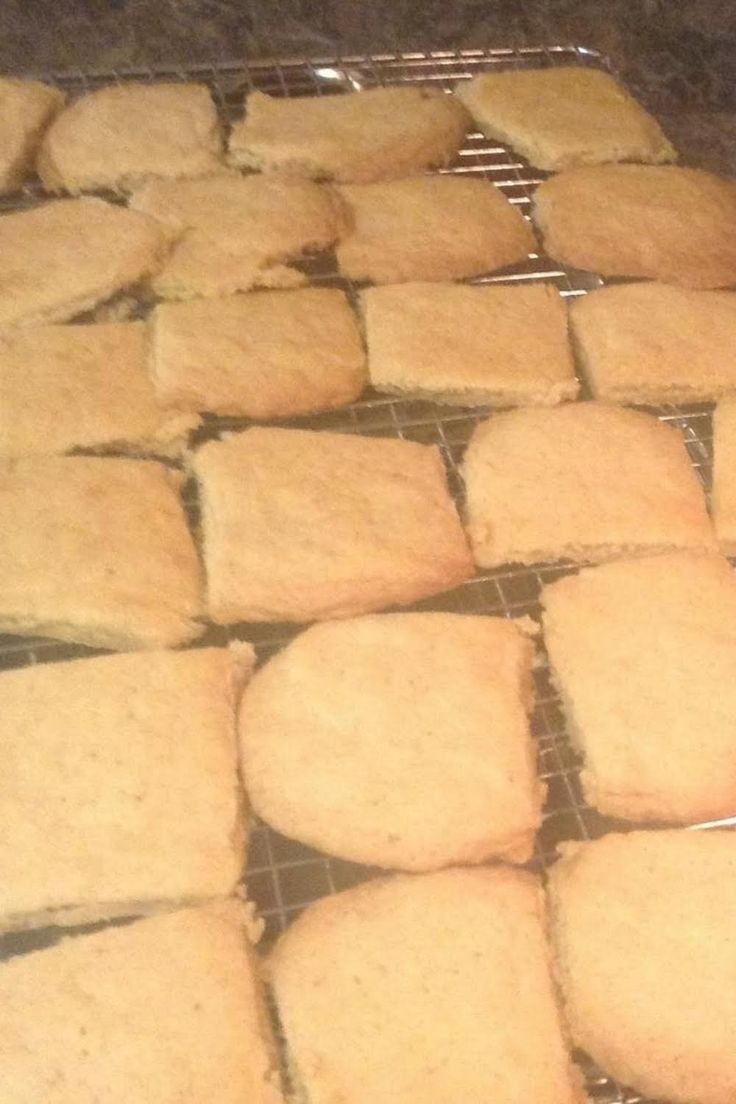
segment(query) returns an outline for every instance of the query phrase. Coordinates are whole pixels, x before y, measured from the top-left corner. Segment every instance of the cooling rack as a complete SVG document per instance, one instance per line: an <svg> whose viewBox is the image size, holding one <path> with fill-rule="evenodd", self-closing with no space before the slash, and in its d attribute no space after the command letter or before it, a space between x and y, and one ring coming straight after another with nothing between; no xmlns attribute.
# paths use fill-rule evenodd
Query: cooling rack
<svg viewBox="0 0 736 1104"><path fill-rule="evenodd" d="M225 126L241 115L244 95L254 89L281 96L340 94L382 84L428 84L448 90L480 71L562 65L610 67L598 53L580 46L557 46L534 48L414 52L174 66L97 71L38 72L31 75L59 86L72 98L106 85L131 81L194 80L209 85ZM267 946L310 901L363 880L377 871L331 858L277 834L263 824L255 824L251 838L246 886L266 925L263 946ZM570 742L561 708L543 653L535 673L535 704L531 727L538 743L540 772L549 787L546 811L534 861L536 869L545 869L561 839L588 839L613 826L584 803L578 780L579 760ZM485 408L440 407L429 402L383 396L369 391L349 408L314 416L283 420L277 424L401 438L440 446L452 492L457 501L463 496L458 464L475 425L489 413ZM509 566L479 573L460 587L409 608L538 618L541 586L573 569L562 564L541 564L531 567ZM442 172L485 177L528 217L535 187L547 174L532 168L512 152L477 133L471 133L454 163ZM468 281L473 284L543 282L555 285L563 297L576 297L604 283L598 276L558 266L539 251L522 264ZM712 460L711 406L646 408L679 429L707 495L710 491ZM91 649L47 640L0 636L0 669L95 654ZM241 625L228 629L211 628L199 644L225 643L240 638L255 643L260 662L268 658L299 631L300 625ZM358 288L338 275L330 255L305 262L305 272L313 283L343 288L354 303ZM631 1104L639 1099L589 1068L588 1091L598 1102ZM44 196L38 182L31 181L20 194L0 200L0 209L19 209L36 203ZM250 424L246 419L208 419L202 436L209 437ZM44 936L25 935L6 940L6 953L37 946ZM196 490L190 486L184 495L195 529L197 520ZM140 303L136 314L144 315L149 305Z"/></svg>

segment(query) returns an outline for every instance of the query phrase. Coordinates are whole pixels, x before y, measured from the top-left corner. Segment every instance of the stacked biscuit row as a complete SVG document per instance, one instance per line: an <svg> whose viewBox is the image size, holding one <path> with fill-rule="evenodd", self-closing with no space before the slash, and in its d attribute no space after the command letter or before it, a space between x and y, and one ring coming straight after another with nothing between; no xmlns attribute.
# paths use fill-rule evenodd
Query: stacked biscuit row
<svg viewBox="0 0 736 1104"><path fill-rule="evenodd" d="M544 589L544 641L584 763L585 798L603 813L634 820L686 824L733 814L736 774L729 690L736 665L736 580L717 548L734 540L734 406L726 399L717 413L714 529L680 435L647 414L592 401L536 410L577 394L563 307L549 288L472 288L443 283L522 260L534 243L526 222L485 182L441 177L397 179L452 157L468 119L454 98L411 89L284 103L254 94L229 143L231 165L283 170L245 178L225 169L214 109L201 88L134 86L92 94L61 113L45 134L37 164L47 187L72 192L108 187L133 192L129 211L94 199L60 200L0 220L7 274L0 281L0 376L10 400L1 433L0 626L118 649L152 650L7 672L0 679L3 757L0 923L7 930L156 913L7 963L0 972L0 1056L8 1102L114 1099L280 1101L281 1089L250 942L250 911L234 899L248 833L247 805L285 834L349 860L405 871L311 905L281 939L266 963L288 1047L292 1091L313 1102L581 1100L581 1079L568 1058L568 1036L624 1082L675 1101L726 1104L736 1091L736 1029L731 990L736 843L729 833L641 832L568 847L549 878L547 904L535 877L510 866L443 870L499 857L517 865L531 858L544 797L529 730L534 652L529 623L443 613L370 613L430 596L468 579L474 566L556 559L605 561ZM540 189L537 212L550 252L569 264L672 282L603 290L572 309L574 335L597 396L624 401L729 395L734 371L704 352L703 329L729 335L734 325L730 293L705 290L734 281L734 186L689 170L631 165L565 171ZM361 337L342 293L312 288L236 295L257 286L290 287L303 279L289 261L336 241L339 269L351 279L403 284L362 293L370 379L377 387L450 400L525 406L480 424L464 457L467 538L449 494L438 451L409 442L263 426L184 453L198 488L203 569L180 502L181 475L151 460L51 455L82 446L177 457L203 411L268 419L343 405L358 395L366 376ZM482 127L549 169L622 158L665 162L675 155L653 120L601 73L553 71L481 77L460 95ZM249 645L162 652L200 636L204 614L213 622L319 620L258 671ZM143 279L161 299L149 322L55 326ZM12 186L32 159L44 123L28 126ZM645 322L655 317L664 345L654 349ZM305 174L343 182L338 190L302 179Z"/></svg>

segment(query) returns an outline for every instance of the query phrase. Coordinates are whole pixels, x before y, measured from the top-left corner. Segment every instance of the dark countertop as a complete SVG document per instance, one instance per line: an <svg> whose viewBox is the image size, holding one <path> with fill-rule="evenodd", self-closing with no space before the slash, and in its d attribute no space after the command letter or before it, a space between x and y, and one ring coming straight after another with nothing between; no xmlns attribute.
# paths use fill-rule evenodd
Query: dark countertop
<svg viewBox="0 0 736 1104"><path fill-rule="evenodd" d="M736 176L736 4L731 0L53 0L0 0L0 71L37 72L81 67L96 69L280 55L328 54L419 48L452 48L573 43L597 48L609 56L629 87L659 118L687 161Z"/></svg>

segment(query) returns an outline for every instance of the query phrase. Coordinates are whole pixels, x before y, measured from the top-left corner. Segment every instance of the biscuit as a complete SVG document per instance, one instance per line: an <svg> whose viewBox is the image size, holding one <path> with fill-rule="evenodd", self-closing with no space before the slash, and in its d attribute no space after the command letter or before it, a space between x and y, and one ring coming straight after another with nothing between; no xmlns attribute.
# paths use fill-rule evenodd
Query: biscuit
<svg viewBox="0 0 736 1104"><path fill-rule="evenodd" d="M0 732L5 762L0 789L0 814L4 827L0 842L0 929L86 921L142 912L164 903L192 901L232 893L241 875L245 857L246 823L238 786L235 715L238 693L253 663L253 652L246 644L239 653L215 648L116 655L33 666L0 674Z"/></svg>
<svg viewBox="0 0 736 1104"><path fill-rule="evenodd" d="M200 572L196 551L186 523L179 495L181 476L152 461L90 457L53 457L21 460L0 465L0 632L44 635L105 648L126 649L166 647L184 643L201 634L203 627L194 620L201 611Z"/></svg>
<svg viewBox="0 0 736 1104"><path fill-rule="evenodd" d="M378 390L401 394L409 392L441 402L475 405L553 404L576 397L578 387L568 341L566 307L555 288L547 285L469 286L451 284L411 283L402 285L368 288L361 293L368 342L370 380Z"/></svg>
<svg viewBox="0 0 736 1104"><path fill-rule="evenodd" d="M346 434L273 428L252 428L227 440L208 442L194 454L192 465L200 490L209 616L219 624L248 620L301 621L347 616L414 601L458 585L472 574L472 561L448 487L439 449L401 440L369 438Z"/></svg>
<svg viewBox="0 0 736 1104"><path fill-rule="evenodd" d="M132 82L98 89L80 98L59 115L45 135L38 157L38 172L44 186L51 191L79 192L98 189L131 190L150 177L183 178L207 175L222 167L222 136L216 109L208 89L203 85L180 83L141 84Z"/></svg>
<svg viewBox="0 0 736 1104"><path fill-rule="evenodd" d="M93 307L151 274L161 265L168 247L167 239L154 219L95 198L53 200L37 207L0 216L0 328L65 321Z"/></svg>
<svg viewBox="0 0 736 1104"><path fill-rule="evenodd" d="M44 131L56 113L61 110L66 97L60 90L39 82L5 77L0 77L0 194L10 193L21 187L26 177L32 170L36 152Z"/></svg>
<svg viewBox="0 0 736 1104"><path fill-rule="evenodd" d="M146 918L131 924L66 939L49 948L14 958L0 966L0 1052L4 1104L27 1104L30 1100L51 1104L124 1104L143 1099L149 1104L193 1104L214 1099L220 1104L283 1104L276 1067L276 1056L248 931L248 912L240 902L228 901Z"/></svg>
<svg viewBox="0 0 736 1104"><path fill-rule="evenodd" d="M731 1104L736 1095L736 1017L732 981L736 973L736 945L733 934L733 918L736 913L736 833L673 830L609 835L593 842L564 844L563 857L551 870L549 883L552 932L557 968L572 1037L606 1072L650 1098L665 1099L676 1104Z"/></svg>
<svg viewBox="0 0 736 1104"><path fill-rule="evenodd" d="M736 183L701 170L669 166L609 165L572 169L542 182L535 194L534 219L541 232L546 253L560 263L597 272L605 276L631 276L648 277L684 287L708 289L736 283Z"/></svg>
<svg viewBox="0 0 736 1104"><path fill-rule="evenodd" d="M692 468L680 432L649 414L587 401L547 410L528 408L499 414L480 424L473 433L462 465L467 495L468 529L477 564L487 567L509 562L530 563L560 559L576 561L599 560L676 548L714 548L715 540L706 510L702 487Z"/></svg>
<svg viewBox="0 0 736 1104"><path fill-rule="evenodd" d="M559 66L546 69L531 69L494 73L482 73L470 80L458 84L456 94L468 109L484 135L512 147L533 165L545 170L557 171L579 165L621 161L660 163L676 160L677 154L658 124L610 74L593 68Z"/></svg>
<svg viewBox="0 0 736 1104"><path fill-rule="evenodd" d="M717 539L726 556L736 555L736 396L721 399L716 407L713 416L713 480L711 501L713 521Z"/></svg>
<svg viewBox="0 0 736 1104"><path fill-rule="evenodd" d="M523 863L531 858L545 789L538 781L527 715L532 705L532 644L509 620L444 613L396 613L313 625L261 668L243 699L239 722L242 770L252 804L258 815L283 834L353 862L420 872L453 864L478 863L496 855ZM347 822L338 812L349 808Z"/></svg>
<svg viewBox="0 0 736 1104"><path fill-rule="evenodd" d="M604 814L639 821L690 823L736 815L736 734L729 695L736 680L736 577L726 559L714 553L674 552L669 554L604 564L559 580L543 589L545 639L552 670L564 702L569 729L585 760L581 778L586 800Z"/></svg>
<svg viewBox="0 0 736 1104"><path fill-rule="evenodd" d="M736 294L729 292L691 290L652 282L607 287L577 299L571 304L570 319L574 341L594 397L617 402L652 403L685 403L711 400L736 388Z"/></svg>
<svg viewBox="0 0 736 1104"><path fill-rule="evenodd" d="M435 166L446 165L457 153L470 120L459 99L440 90L411 86L380 87L362 91L358 94L302 96L295 98L273 97L255 90L247 96L245 118L233 126L229 144L230 161L236 165L265 170L281 169L293 174L352 183L368 183L411 175Z"/></svg>
<svg viewBox="0 0 736 1104"><path fill-rule="evenodd" d="M549 954L544 934L543 896L537 880L530 874L501 866L473 870L456 869L421 875L400 875L372 881L309 906L279 940L267 963L294 1074L304 1098L317 1104L340 1100L358 1104L458 1104L517 1104L524 1099L542 1104L579 1104L584 1098L564 1044L549 969Z"/></svg>
<svg viewBox="0 0 736 1104"><path fill-rule="evenodd" d="M160 304L152 315L152 373L159 399L180 409L262 418L283 417L339 407L356 399L365 383L365 356L357 324L343 292L336 289L312 287L288 291L265 291L219 299Z"/></svg>
<svg viewBox="0 0 736 1104"><path fill-rule="evenodd" d="M497 188L485 180L471 179L448 175L411 178L382 184L344 186L338 189L350 213L350 228L335 250L341 274L353 280L386 283L428 280L449 280L477 275L525 260L535 246L534 234L530 225Z"/></svg>
<svg viewBox="0 0 736 1104"><path fill-rule="evenodd" d="M330 246L342 230L342 211L331 189L305 180L256 175L243 177L236 173L221 174L189 181L152 180L131 195L131 207L160 221L178 239L163 270L153 279L153 290L165 299L223 296L257 286L286 287L304 283L304 276L286 263Z"/></svg>
<svg viewBox="0 0 736 1104"><path fill-rule="evenodd" d="M61 453L80 447L112 447L126 451L141 451L163 455L177 455L185 445L188 432L199 424L198 417L168 410L158 402L148 371L144 323L133 322L95 325L63 325L17 329L0 334L0 456L13 457Z"/></svg>

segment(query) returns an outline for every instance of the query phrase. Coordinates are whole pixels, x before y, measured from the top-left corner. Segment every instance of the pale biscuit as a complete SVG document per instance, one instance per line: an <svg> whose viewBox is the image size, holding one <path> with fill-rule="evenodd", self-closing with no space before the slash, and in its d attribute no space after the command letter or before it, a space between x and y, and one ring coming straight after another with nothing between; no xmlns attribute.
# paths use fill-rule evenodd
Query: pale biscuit
<svg viewBox="0 0 736 1104"><path fill-rule="evenodd" d="M304 276L285 262L296 260L308 253L330 247L343 228L341 207L330 188L309 181L270 175L241 176L236 173L223 173L214 176L182 181L152 180L131 195L130 206L160 221L177 240L168 261L152 282L155 292L166 299L187 299L199 296L216 297L261 286L272 287L293 286L304 282Z"/></svg>
<svg viewBox="0 0 736 1104"><path fill-rule="evenodd" d="M207 88L203 85L180 83L141 84L134 82L98 89L80 98L59 115L45 135L38 157L38 171L42 182L48 190L65 190L73 193L107 188L129 191L150 177L184 178L207 175L222 167L222 135L215 105Z"/></svg>
<svg viewBox="0 0 736 1104"><path fill-rule="evenodd" d="M192 464L200 489L209 614L215 622L225 624L243 620L301 621L346 616L411 602L457 585L472 575L472 561L448 487L439 449L401 440L368 438L346 434L273 428L252 428L227 440L208 442L194 454Z"/></svg>
<svg viewBox="0 0 736 1104"><path fill-rule="evenodd" d="M366 328L371 382L378 390L401 394L409 392L440 402L479 405L513 406L519 404L551 405L576 396L578 389L567 334L567 313L557 289L546 285L512 286L472 286L436 283L410 283L402 285L370 288L361 293Z"/></svg>
<svg viewBox="0 0 736 1104"><path fill-rule="evenodd" d="M198 417L168 409L158 402L147 368L147 344L143 322L75 326L65 325L17 329L0 334L0 457L17 457L61 453L80 447L112 447L126 451L138 451L174 456L185 447L188 432L199 424Z"/></svg>
<svg viewBox="0 0 736 1104"><path fill-rule="evenodd" d="M605 814L638 821L697 822L736 815L736 736L732 687L736 684L736 578L727 560L712 553L676 552L647 558L620 561L582 570L578 575L560 579L543 590L545 640L555 680L561 692L571 735L585 757L581 780L587 801Z"/></svg>
<svg viewBox="0 0 736 1104"><path fill-rule="evenodd" d="M350 213L350 228L335 250L340 271L350 279L386 283L426 280L448 280L477 275L525 260L536 244L530 224L489 181L445 175L411 178L382 184L344 186L338 189Z"/></svg>
<svg viewBox="0 0 736 1104"><path fill-rule="evenodd" d="M549 970L549 954L544 933L544 904L539 882L530 874L499 866L474 870L455 869L424 875L399 875L377 880L310 905L279 940L267 964L295 1078L305 1100L318 1104L349 1100L353 1104L459 1104L514 1104L526 1100L544 1104L579 1104L584 1099L577 1075L566 1053Z"/></svg>
<svg viewBox="0 0 736 1104"><path fill-rule="evenodd" d="M32 170L36 152L44 131L56 113L63 107L65 96L60 90L39 82L0 76L0 194L10 193L21 187L26 177Z"/></svg>
<svg viewBox="0 0 736 1104"><path fill-rule="evenodd" d="M294 174L349 183L366 183L403 177L436 166L446 165L457 153L470 120L459 99L436 89L407 86L374 88L354 94L289 97L272 97L256 90L247 96L245 118L233 126L229 143L230 160L235 165L266 170L281 169Z"/></svg>
<svg viewBox="0 0 736 1104"><path fill-rule="evenodd" d="M259 418L283 417L339 407L356 399L365 384L365 355L357 324L344 293L336 289L312 287L287 291L267 291L218 299L159 305L153 313L151 369L159 399L180 409Z"/></svg>
<svg viewBox="0 0 736 1104"><path fill-rule="evenodd" d="M0 929L86 921L148 911L164 903L192 901L232 893L244 869L247 824L238 785L235 713L239 691L254 661L252 649L243 645L240 652L212 648L109 656L33 666L0 674L0 731L5 763L0 784L0 817L4 826L0 841Z"/></svg>
<svg viewBox="0 0 736 1104"><path fill-rule="evenodd" d="M495 855L522 863L531 859L545 788L538 782L527 714L532 706L532 644L509 620L446 613L397 613L313 625L261 669L245 693L239 717L241 761L249 797L257 814L281 833L348 860L383 867L419 871L455 864L480 863Z"/></svg>
<svg viewBox="0 0 736 1104"><path fill-rule="evenodd" d="M736 293L692 290L653 282L604 287L571 303L570 319L573 338L592 392L598 398L621 402L650 403L685 403L711 400L725 393L736 392Z"/></svg>
<svg viewBox="0 0 736 1104"><path fill-rule="evenodd" d="M556 66L548 69L533 69L481 74L457 85L456 94L470 112L483 134L511 146L533 165L542 169L556 171L578 165L622 161L658 163L676 160L677 154L658 124L610 74L593 68Z"/></svg>
<svg viewBox="0 0 736 1104"><path fill-rule="evenodd" d="M736 555L736 397L723 398L717 405L713 415L713 464L712 513L717 540L726 555Z"/></svg>
<svg viewBox="0 0 736 1104"><path fill-rule="evenodd" d="M636 276L652 278L680 286L705 289L723 287L736 282L736 184L701 170L669 166L607 165L572 169L544 181L535 192L534 219L542 233L545 252L558 262L609 276Z"/></svg>
<svg viewBox="0 0 736 1104"><path fill-rule="evenodd" d="M0 964L0 1065L3 1071L3 1104L95 1104L126 1104L144 1100L149 1104L196 1104L214 1100L221 1104L282 1104L275 1050L249 936L247 909L240 902L228 901L146 918L131 924L66 939L54 946Z"/></svg>
<svg viewBox="0 0 736 1104"><path fill-rule="evenodd" d="M556 964L573 1041L590 1054L603 1070L650 1098L665 1099L676 1104L731 1104L736 1096L736 1012L732 980L736 973L736 944L732 925L736 910L736 834L728 831L672 831L611 834L593 842L564 844L563 857L551 870L549 885L552 935L556 953Z"/></svg>
<svg viewBox="0 0 736 1104"><path fill-rule="evenodd" d="M146 216L94 198L54 200L37 207L0 216L0 328L64 321L92 308L121 290L137 283L157 270L163 262L169 244L159 224Z"/></svg>
<svg viewBox="0 0 736 1104"><path fill-rule="evenodd" d="M678 548L714 548L715 542L701 485L692 469L681 433L650 415L591 401L545 410L526 408L497 415L475 428L462 465L467 494L468 529L477 564L488 567L508 562L532 563L563 558L579 562Z"/></svg>
<svg viewBox="0 0 736 1104"><path fill-rule="evenodd" d="M0 465L0 632L45 635L101 647L124 649L165 647L187 642L204 630L195 620L201 610L200 573L197 554L186 523L179 495L181 476L152 461L90 457L54 457L21 460Z"/></svg>

